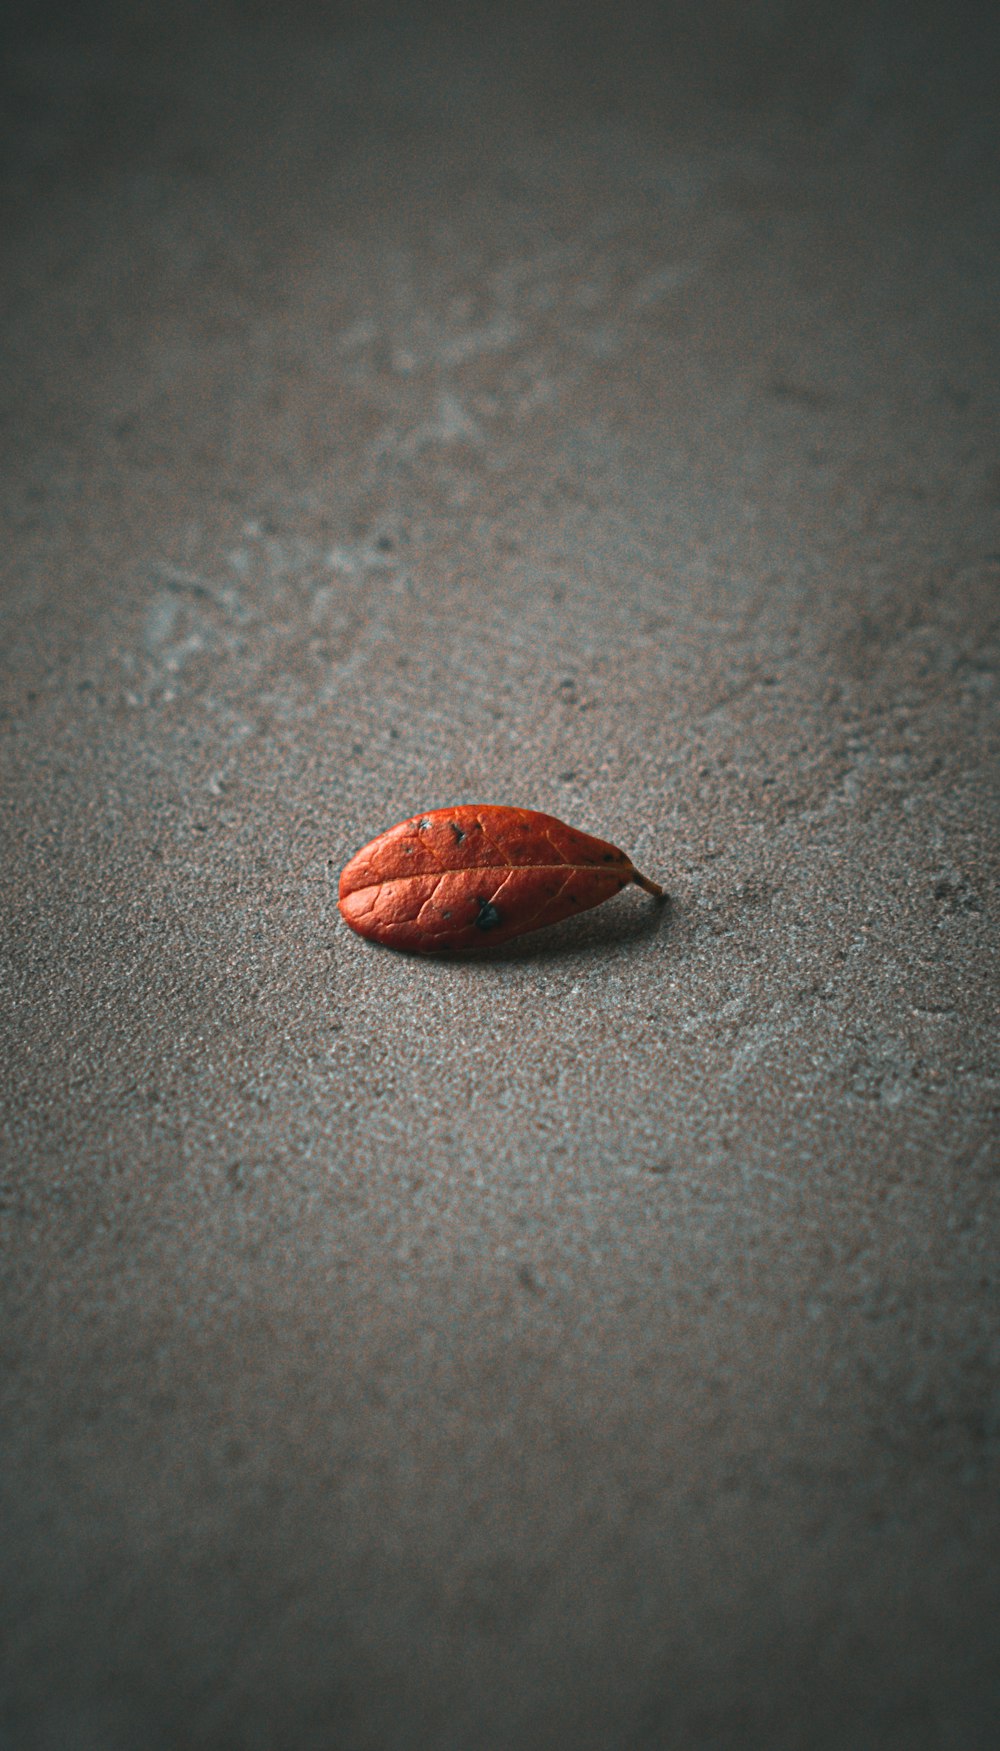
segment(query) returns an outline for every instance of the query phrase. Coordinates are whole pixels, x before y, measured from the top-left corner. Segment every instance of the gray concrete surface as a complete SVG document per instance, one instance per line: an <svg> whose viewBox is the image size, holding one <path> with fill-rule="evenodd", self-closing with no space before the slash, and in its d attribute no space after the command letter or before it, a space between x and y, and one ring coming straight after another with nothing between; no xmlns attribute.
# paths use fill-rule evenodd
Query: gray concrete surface
<svg viewBox="0 0 1000 1751"><path fill-rule="evenodd" d="M986 9L805 5L667 9L114 7L10 11L4 210L4 1021L2 1711L4 1751L561 1751L966 1751L1000 1741L995 810L998 528L995 68ZM357 846L412 810L458 801L519 802L618 841L673 897L665 917L638 892L489 962L420 963L366 946L337 920L335 876Z"/></svg>

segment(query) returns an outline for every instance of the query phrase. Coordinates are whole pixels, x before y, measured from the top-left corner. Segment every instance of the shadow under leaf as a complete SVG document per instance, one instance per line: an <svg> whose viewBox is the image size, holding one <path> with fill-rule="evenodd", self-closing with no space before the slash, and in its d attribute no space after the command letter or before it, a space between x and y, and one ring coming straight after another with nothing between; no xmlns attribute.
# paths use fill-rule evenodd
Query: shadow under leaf
<svg viewBox="0 0 1000 1751"><path fill-rule="evenodd" d="M621 895L592 911L493 947L484 941L483 948L459 953L440 952L421 957L441 965L450 963L454 965L546 961L586 952L605 951L625 948L649 939L670 923L672 908L670 896L665 895L662 900L640 906L616 903Z"/></svg>

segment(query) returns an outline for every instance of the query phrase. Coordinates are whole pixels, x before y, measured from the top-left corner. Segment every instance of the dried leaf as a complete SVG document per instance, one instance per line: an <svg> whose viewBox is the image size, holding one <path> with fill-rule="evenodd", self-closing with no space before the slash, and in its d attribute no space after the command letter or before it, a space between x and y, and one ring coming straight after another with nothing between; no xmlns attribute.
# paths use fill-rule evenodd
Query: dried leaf
<svg viewBox="0 0 1000 1751"><path fill-rule="evenodd" d="M626 854L616 846L568 826L550 815L513 807L464 805L415 815L376 838L349 861L339 880L339 909L346 922L361 935L398 949L422 953L476 950L555 923L597 905L633 881L659 899L663 889L637 871Z"/></svg>

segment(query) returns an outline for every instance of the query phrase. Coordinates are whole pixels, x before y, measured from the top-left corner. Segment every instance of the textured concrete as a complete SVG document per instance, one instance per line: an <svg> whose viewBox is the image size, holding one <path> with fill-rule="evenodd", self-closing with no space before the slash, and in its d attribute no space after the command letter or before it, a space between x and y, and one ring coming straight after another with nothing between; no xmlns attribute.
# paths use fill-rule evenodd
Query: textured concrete
<svg viewBox="0 0 1000 1751"><path fill-rule="evenodd" d="M687 1751L965 1751L999 1742L1000 1570L995 994L997 475L995 64L984 9L788 4L631 9L158 7L22 9L8 63L3 466L4 1034L3 1751ZM366 946L337 919L335 876L357 846L411 811L459 801L522 803L619 842L673 897L666 914L637 892L492 960L442 966Z"/></svg>

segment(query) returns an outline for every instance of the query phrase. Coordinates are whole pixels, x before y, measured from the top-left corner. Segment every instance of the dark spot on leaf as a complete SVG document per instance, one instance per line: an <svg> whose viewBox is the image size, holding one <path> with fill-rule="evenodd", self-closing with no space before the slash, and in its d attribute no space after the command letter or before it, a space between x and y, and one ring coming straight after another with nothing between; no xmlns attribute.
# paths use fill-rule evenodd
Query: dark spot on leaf
<svg viewBox="0 0 1000 1751"><path fill-rule="evenodd" d="M466 834L455 822L451 822L451 829L455 837L457 844L463 843Z"/></svg>
<svg viewBox="0 0 1000 1751"><path fill-rule="evenodd" d="M481 897L477 897L478 914L475 920L476 927L483 931L488 931L497 926L501 921L501 915L499 911L492 903Z"/></svg>
<svg viewBox="0 0 1000 1751"><path fill-rule="evenodd" d="M603 856L603 862L608 863L614 861L614 853L604 853Z"/></svg>
<svg viewBox="0 0 1000 1751"><path fill-rule="evenodd" d="M578 899L577 895L571 893L567 897L571 903L578 903Z"/></svg>
<svg viewBox="0 0 1000 1751"><path fill-rule="evenodd" d="M425 817L418 822L418 829L422 831L430 829L433 824L430 819Z"/></svg>

